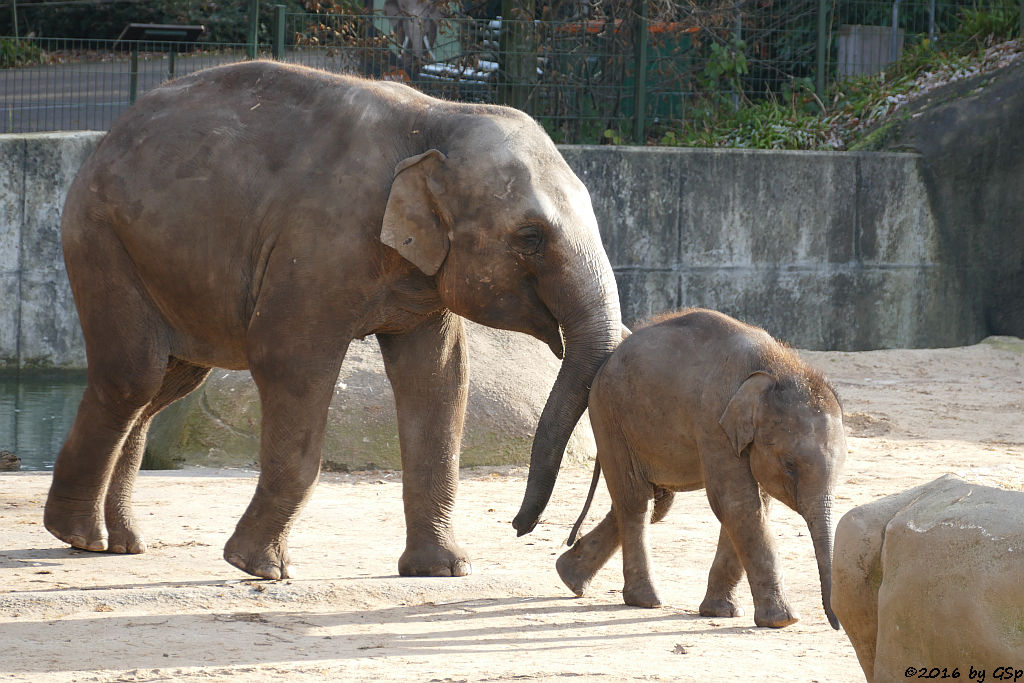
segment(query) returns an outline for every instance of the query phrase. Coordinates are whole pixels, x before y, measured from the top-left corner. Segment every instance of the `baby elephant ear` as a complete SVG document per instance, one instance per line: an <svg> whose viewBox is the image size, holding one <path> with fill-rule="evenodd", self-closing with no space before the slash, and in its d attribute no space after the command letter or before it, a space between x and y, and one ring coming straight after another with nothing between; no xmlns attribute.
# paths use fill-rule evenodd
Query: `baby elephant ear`
<svg viewBox="0 0 1024 683"><path fill-rule="evenodd" d="M720 425L730 440L737 455L741 454L746 447L753 442L758 408L764 401L766 392L775 385L776 379L767 373L759 371L750 375L733 395L719 420Z"/></svg>
<svg viewBox="0 0 1024 683"><path fill-rule="evenodd" d="M434 275L447 256L450 244L447 232L449 219L442 209L442 203L445 187L441 181L447 157L435 148L404 160L396 166L394 180L388 199L380 238L383 243L393 248L427 275Z"/></svg>

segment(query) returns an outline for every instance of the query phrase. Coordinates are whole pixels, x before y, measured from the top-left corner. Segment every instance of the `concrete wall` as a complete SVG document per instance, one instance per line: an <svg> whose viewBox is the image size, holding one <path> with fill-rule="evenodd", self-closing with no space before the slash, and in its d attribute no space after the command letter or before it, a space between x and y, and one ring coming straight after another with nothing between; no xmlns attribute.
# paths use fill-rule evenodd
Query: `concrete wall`
<svg viewBox="0 0 1024 683"><path fill-rule="evenodd" d="M0 367L85 367L84 345L67 278L60 243L60 214L65 195L78 169L102 138L100 133L77 132L45 134L0 135Z"/></svg>
<svg viewBox="0 0 1024 683"><path fill-rule="evenodd" d="M606 247L618 279L625 319L629 325L656 312L693 305L715 308L754 323L801 348L847 350L958 345L977 341L977 316L963 291L961 275L943 252L914 154L800 153L693 149L565 147L562 153L591 190ZM76 170L102 137L101 132L0 136L0 367L37 366L83 367L84 351L60 253L59 209Z"/></svg>
<svg viewBox="0 0 1024 683"><path fill-rule="evenodd" d="M952 346L977 341L958 275L940 242L916 155L889 153L832 153L741 150L572 147L562 151L591 191L603 238L617 276L626 324L665 310L694 305L714 308L759 325L799 348L823 350Z"/></svg>

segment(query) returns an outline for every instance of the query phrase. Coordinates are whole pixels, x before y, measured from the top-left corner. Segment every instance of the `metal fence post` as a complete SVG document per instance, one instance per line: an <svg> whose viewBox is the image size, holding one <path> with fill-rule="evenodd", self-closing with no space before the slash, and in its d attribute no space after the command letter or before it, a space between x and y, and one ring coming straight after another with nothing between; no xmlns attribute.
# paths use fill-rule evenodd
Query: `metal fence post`
<svg viewBox="0 0 1024 683"><path fill-rule="evenodd" d="M16 0L10 0L11 7L14 36L15 40L17 41L19 37L19 31L17 15L17 4Z"/></svg>
<svg viewBox="0 0 1024 683"><path fill-rule="evenodd" d="M889 62L893 62L898 59L899 43L899 8L900 0L894 0L892 8L892 23Z"/></svg>
<svg viewBox="0 0 1024 683"><path fill-rule="evenodd" d="M828 7L828 0L819 0L818 6L817 25L816 68L815 90L819 98L824 98L826 86L827 29L828 23L827 19Z"/></svg>
<svg viewBox="0 0 1024 683"><path fill-rule="evenodd" d="M257 55L257 47L259 24L259 0L251 0L250 4L249 19L249 28L247 37L248 41L247 48L247 55L250 60L255 59Z"/></svg>
<svg viewBox="0 0 1024 683"><path fill-rule="evenodd" d="M646 105L648 16L648 5L647 0L640 0L636 19L635 48L634 111L634 141L639 144L643 144L646 139L645 123Z"/></svg>
<svg viewBox="0 0 1024 683"><path fill-rule="evenodd" d="M138 87L138 64L140 49L138 41L132 43L131 51L130 72L129 97L129 104L133 104L137 101Z"/></svg>
<svg viewBox="0 0 1024 683"><path fill-rule="evenodd" d="M502 0L502 18L499 39L499 65L498 102L522 110L527 111L533 84L537 81L537 47L534 26L535 0Z"/></svg>
<svg viewBox="0 0 1024 683"><path fill-rule="evenodd" d="M274 6L274 22L272 55L275 60L283 60L285 53L286 10L286 6L278 4Z"/></svg>

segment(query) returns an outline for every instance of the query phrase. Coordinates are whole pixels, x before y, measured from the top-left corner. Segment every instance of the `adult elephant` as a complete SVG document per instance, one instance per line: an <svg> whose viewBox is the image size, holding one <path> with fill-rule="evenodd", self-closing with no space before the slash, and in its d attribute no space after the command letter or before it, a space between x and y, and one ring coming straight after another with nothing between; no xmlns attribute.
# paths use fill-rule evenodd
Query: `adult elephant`
<svg viewBox="0 0 1024 683"><path fill-rule="evenodd" d="M451 521L467 392L465 341L460 315L482 324L532 334L565 358L537 427L524 503L513 523L521 535L532 529L549 499L568 437L586 406L590 381L622 335L617 291L587 191L534 120L509 108L441 102L397 83L369 81L269 62L249 62L202 71L154 89L123 115L79 172L64 205L62 236L68 274L84 332L89 378L73 427L56 460L44 523L53 535L79 549L140 553L146 547L131 513L130 500L149 424L160 409L198 387L213 367L250 370L259 391L262 413L259 481L253 498L224 550L227 562L265 579L289 577L288 532L318 479L325 422L337 375L350 340L376 334L396 399L401 447L407 539L398 567L401 575L463 575L471 572L469 558L454 540Z"/></svg>

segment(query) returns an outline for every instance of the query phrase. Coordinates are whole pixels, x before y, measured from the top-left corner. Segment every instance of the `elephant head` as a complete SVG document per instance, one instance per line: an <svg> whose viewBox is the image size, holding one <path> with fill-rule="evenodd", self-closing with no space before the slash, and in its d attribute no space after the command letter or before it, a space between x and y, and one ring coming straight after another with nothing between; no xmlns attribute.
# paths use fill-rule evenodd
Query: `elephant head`
<svg viewBox="0 0 1024 683"><path fill-rule="evenodd" d="M533 446L526 496L513 523L520 536L533 529L551 495L565 446L587 403L590 384L601 365L622 338L618 295L612 270L602 245L589 193L565 162L545 132L531 118L515 110L492 107L483 115L449 117L437 147L399 162L385 213L381 239L424 273L434 277L442 301L452 312L484 325L523 332L543 340L564 361L541 416Z"/></svg>
<svg viewBox="0 0 1024 683"><path fill-rule="evenodd" d="M740 457L747 450L752 475L763 490L801 515L808 525L818 566L823 608L832 627L838 629L839 624L830 605L834 490L847 450L841 407L834 391L820 374L811 371L794 376L780 375L758 371L750 375L734 394L719 421Z"/></svg>

